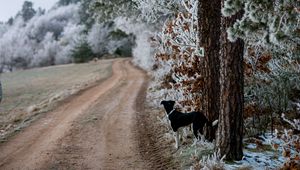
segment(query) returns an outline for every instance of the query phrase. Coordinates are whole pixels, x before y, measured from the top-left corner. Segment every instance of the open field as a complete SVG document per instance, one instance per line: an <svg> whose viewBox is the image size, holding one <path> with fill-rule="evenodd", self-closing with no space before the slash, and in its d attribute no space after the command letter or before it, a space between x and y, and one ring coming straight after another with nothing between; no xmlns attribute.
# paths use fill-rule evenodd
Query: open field
<svg viewBox="0 0 300 170"><path fill-rule="evenodd" d="M1 79L3 87L3 100L0 106L0 140L5 140L5 137L12 132L21 128L27 124L41 113L51 110L58 102L93 84L95 82L103 80L111 75L111 70L112 60L101 60L103 61L93 62L85 64L76 64L64 65L49 67L6 73L1 75Z"/></svg>

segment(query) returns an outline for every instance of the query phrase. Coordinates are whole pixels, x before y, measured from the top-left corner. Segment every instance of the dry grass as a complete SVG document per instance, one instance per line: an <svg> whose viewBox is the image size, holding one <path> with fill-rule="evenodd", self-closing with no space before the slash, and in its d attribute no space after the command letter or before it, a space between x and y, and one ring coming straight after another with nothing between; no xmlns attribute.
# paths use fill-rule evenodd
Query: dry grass
<svg viewBox="0 0 300 170"><path fill-rule="evenodd" d="M107 78L111 73L112 60L103 60L84 64L73 64L48 67L34 69L22 71L18 71L11 73L6 73L1 75L1 79L3 87L3 100L0 106L0 140L7 136L8 132L13 130L19 129L20 126L40 113L52 109L58 101L65 99L69 96L87 87L97 81Z"/></svg>

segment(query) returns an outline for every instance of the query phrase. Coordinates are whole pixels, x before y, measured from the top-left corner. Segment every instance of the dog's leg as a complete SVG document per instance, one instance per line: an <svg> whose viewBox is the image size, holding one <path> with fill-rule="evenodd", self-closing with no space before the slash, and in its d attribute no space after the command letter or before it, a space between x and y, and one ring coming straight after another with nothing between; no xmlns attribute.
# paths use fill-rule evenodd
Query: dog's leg
<svg viewBox="0 0 300 170"><path fill-rule="evenodd" d="M176 142L175 146L177 150L179 147L179 128L176 132L175 142Z"/></svg>

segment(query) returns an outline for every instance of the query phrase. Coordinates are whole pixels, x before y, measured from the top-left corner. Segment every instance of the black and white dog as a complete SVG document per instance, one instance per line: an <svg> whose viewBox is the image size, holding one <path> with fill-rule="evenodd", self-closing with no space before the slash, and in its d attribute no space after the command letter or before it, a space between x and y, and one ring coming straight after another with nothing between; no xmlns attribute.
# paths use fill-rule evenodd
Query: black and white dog
<svg viewBox="0 0 300 170"><path fill-rule="evenodd" d="M218 122L218 120L214 121L213 123L208 121L208 120L202 112L194 112L184 113L177 111L174 108L175 101L174 101L168 100L170 101L161 101L161 103L164 107L171 123L171 126L174 132L176 132L176 139L175 137L176 146L174 147L178 148L179 146L179 133L178 129L181 127L183 127L192 124L193 132L196 138L198 138L198 133L199 131L202 135L203 133L203 128L205 125L206 124L208 126L215 126Z"/></svg>

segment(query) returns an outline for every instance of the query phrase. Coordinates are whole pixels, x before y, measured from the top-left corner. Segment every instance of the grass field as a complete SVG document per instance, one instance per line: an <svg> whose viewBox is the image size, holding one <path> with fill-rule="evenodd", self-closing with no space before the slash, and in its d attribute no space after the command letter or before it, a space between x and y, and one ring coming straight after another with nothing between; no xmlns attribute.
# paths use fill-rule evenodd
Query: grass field
<svg viewBox="0 0 300 170"><path fill-rule="evenodd" d="M0 106L0 140L5 138L10 133L25 126L26 122L31 122L28 120L33 120L36 116L53 108L58 102L79 91L87 87L97 81L107 78L111 73L112 60L104 60L100 61L83 64L73 64L48 67L34 69L22 71L18 71L11 73L6 73L1 75L1 79L3 87L3 100Z"/></svg>

